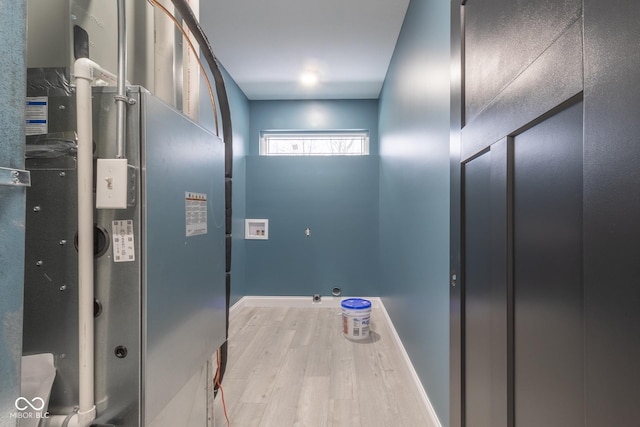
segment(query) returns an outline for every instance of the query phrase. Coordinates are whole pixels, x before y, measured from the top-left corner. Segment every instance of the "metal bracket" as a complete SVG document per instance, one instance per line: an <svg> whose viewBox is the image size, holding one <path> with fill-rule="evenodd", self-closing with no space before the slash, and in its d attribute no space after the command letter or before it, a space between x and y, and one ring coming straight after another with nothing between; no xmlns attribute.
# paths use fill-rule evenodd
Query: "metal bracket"
<svg viewBox="0 0 640 427"><path fill-rule="evenodd" d="M8 168L0 167L0 186L12 186L29 187L31 186L30 171Z"/></svg>
<svg viewBox="0 0 640 427"><path fill-rule="evenodd" d="M136 99L125 96L119 95L115 95L113 99L117 102L124 102L128 104L129 105L135 105L137 101L136 100Z"/></svg>

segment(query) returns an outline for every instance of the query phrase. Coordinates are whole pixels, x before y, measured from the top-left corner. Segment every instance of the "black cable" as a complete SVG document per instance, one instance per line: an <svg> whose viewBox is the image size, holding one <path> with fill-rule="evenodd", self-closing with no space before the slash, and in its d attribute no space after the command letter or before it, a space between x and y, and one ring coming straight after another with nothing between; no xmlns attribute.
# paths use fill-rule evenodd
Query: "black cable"
<svg viewBox="0 0 640 427"><path fill-rule="evenodd" d="M233 153L231 113L223 76L211 46L205 34L193 12L186 0L171 0L174 6L196 39L205 57L213 76L219 105L222 124L223 136L223 140L225 148L225 178L232 178ZM221 383L226 369L227 355L227 344L229 321L229 305L230 293L228 288L226 291L226 324L225 341L222 349L221 360L218 367L219 371L216 375L218 379L218 383ZM231 209L231 205L226 203L225 209ZM214 388L214 394L218 391L215 383Z"/></svg>

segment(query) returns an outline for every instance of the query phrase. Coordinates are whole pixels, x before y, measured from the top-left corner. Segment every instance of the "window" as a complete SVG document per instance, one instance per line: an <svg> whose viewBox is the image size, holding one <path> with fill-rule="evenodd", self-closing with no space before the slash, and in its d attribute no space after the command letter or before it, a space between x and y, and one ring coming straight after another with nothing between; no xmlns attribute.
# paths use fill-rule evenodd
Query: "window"
<svg viewBox="0 0 640 427"><path fill-rule="evenodd" d="M331 156L354 155L369 155L369 136L367 131L293 131L289 132L269 131L262 131L260 141L260 155L293 156Z"/></svg>

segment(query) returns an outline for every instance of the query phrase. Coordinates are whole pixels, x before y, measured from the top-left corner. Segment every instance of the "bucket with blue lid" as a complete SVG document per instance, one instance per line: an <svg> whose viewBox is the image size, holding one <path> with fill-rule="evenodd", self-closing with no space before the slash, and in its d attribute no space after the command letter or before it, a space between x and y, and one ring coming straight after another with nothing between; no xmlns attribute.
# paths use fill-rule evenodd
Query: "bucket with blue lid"
<svg viewBox="0 0 640 427"><path fill-rule="evenodd" d="M368 338L370 330L371 301L360 298L349 298L342 301L341 303L343 322L343 333L346 338L354 340L360 340Z"/></svg>

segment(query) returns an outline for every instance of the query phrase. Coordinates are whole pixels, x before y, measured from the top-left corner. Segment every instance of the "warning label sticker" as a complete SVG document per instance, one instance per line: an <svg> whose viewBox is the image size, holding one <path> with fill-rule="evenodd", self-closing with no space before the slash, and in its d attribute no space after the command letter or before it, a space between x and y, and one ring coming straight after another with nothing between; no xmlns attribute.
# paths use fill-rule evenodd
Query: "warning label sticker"
<svg viewBox="0 0 640 427"><path fill-rule="evenodd" d="M188 237L198 235L207 234L207 195L202 193L185 192L185 201L186 235Z"/></svg>
<svg viewBox="0 0 640 427"><path fill-rule="evenodd" d="M135 251L134 240L133 221L131 220L116 220L112 222L113 258L114 262L130 262L135 261Z"/></svg>
<svg viewBox="0 0 640 427"><path fill-rule="evenodd" d="M48 133L48 97L44 96L45 97L27 97L26 104L25 115L26 125L25 132L26 136L44 134Z"/></svg>

